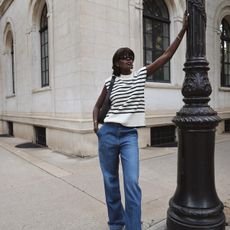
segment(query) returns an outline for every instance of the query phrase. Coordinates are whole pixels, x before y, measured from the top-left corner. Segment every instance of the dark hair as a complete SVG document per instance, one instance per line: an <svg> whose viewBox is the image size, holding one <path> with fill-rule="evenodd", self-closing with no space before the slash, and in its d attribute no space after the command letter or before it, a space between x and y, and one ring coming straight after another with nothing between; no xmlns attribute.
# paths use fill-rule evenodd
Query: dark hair
<svg viewBox="0 0 230 230"><path fill-rule="evenodd" d="M134 53L130 48L126 47L121 47L123 48L119 48L114 54L112 59L112 63L113 75L118 76L120 76L120 69L118 65L117 67L117 62L119 61L121 57L125 55L129 55L133 56L133 61L135 57Z"/></svg>

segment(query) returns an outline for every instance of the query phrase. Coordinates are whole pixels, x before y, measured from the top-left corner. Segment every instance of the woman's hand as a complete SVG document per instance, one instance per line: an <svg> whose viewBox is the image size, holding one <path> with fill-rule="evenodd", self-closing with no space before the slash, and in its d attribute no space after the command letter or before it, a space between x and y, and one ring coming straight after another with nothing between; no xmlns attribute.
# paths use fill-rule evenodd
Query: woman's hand
<svg viewBox="0 0 230 230"><path fill-rule="evenodd" d="M97 133L98 129L98 122L96 121L94 121L94 132Z"/></svg>
<svg viewBox="0 0 230 230"><path fill-rule="evenodd" d="M183 29L186 30L187 30L187 29L189 25L189 15L187 11L187 9L184 13L183 22Z"/></svg>

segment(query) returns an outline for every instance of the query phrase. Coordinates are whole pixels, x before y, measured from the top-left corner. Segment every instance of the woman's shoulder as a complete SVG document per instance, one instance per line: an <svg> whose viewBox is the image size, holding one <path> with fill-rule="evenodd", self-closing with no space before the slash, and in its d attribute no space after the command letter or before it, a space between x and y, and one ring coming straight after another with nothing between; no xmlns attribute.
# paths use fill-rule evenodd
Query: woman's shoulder
<svg viewBox="0 0 230 230"><path fill-rule="evenodd" d="M109 84L111 80L111 77L110 77L105 80L105 84Z"/></svg>
<svg viewBox="0 0 230 230"><path fill-rule="evenodd" d="M105 80L105 86L108 88L110 84L111 80L113 76L108 78Z"/></svg>
<svg viewBox="0 0 230 230"><path fill-rule="evenodd" d="M145 66L143 67L142 67L136 71L135 70L134 76L139 77L144 76L142 77L146 77L147 71L147 67Z"/></svg>

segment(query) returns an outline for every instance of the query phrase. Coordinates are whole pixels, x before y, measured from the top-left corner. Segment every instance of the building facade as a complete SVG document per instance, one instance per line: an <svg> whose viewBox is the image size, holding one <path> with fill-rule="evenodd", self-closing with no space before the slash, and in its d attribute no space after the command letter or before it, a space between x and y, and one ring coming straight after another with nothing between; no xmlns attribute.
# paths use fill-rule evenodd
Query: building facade
<svg viewBox="0 0 230 230"><path fill-rule="evenodd" d="M47 146L53 150L81 156L97 155L97 138L93 132L92 111L94 105L106 79L110 77L112 72L112 55L120 47L128 46L135 51L135 70L147 64L159 56L176 37L181 28L183 16L186 7L185 0L50 0L0 0L0 132L24 138ZM147 79L145 92L146 104L146 127L139 128L140 147L154 145L159 131L167 139L167 132L176 134L171 120L183 105L181 90L184 78L183 65L185 61L186 46L184 38L181 45L172 59L154 75ZM229 131L230 107L230 6L229 0L206 1L207 23L206 39L207 49L207 59L210 64L209 78L212 86L210 105L217 111L223 120L218 127L218 133Z"/></svg>

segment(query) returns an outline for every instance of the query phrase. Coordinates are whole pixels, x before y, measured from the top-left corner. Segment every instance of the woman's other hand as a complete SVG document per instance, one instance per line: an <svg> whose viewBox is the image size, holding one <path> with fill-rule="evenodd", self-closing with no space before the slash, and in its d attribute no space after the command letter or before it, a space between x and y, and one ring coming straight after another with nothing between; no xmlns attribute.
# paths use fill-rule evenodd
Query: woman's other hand
<svg viewBox="0 0 230 230"><path fill-rule="evenodd" d="M189 23L189 15L187 11L187 9L184 13L183 22L183 29L186 30L188 29Z"/></svg>
<svg viewBox="0 0 230 230"><path fill-rule="evenodd" d="M98 122L96 121L94 121L94 132L97 133L98 129Z"/></svg>

